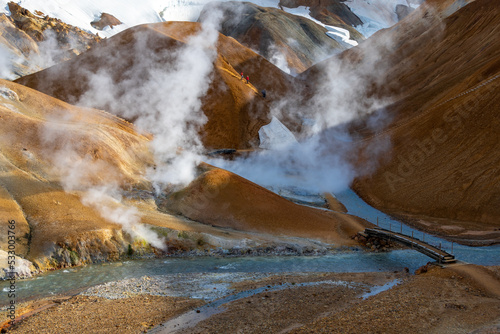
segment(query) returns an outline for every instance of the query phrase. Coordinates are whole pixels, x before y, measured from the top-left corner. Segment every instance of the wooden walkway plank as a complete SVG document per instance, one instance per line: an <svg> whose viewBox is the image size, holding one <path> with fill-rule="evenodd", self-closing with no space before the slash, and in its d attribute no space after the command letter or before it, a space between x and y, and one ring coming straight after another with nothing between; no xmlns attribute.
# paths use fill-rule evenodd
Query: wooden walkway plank
<svg viewBox="0 0 500 334"><path fill-rule="evenodd" d="M403 234L380 228L367 228L364 232L366 235L394 241L405 245L411 247L425 255L430 257L434 259L440 263L449 263L456 262L455 256L447 252L418 239Z"/></svg>

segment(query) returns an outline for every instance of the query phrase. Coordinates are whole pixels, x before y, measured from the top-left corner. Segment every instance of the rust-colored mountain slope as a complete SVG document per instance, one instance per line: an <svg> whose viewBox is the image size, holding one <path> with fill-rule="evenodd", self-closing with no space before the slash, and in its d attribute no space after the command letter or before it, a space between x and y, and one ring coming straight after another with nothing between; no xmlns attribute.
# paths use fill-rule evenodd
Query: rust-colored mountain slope
<svg viewBox="0 0 500 334"><path fill-rule="evenodd" d="M291 202L274 193L230 172L215 168L206 168L208 169L188 186L179 192L173 194L164 201L159 207L174 213L183 215L191 219L215 226L235 229L239 230L318 239L325 242L343 245L355 244L351 237L369 225L367 222L357 217L345 214L302 206Z"/></svg>
<svg viewBox="0 0 500 334"><path fill-rule="evenodd" d="M257 143L259 128L271 120L268 116L270 104L278 99L300 83L292 77L287 75L263 58L234 40L223 35L219 35L216 57L208 91L202 100L202 109L209 119L202 132L203 142L207 148L248 148ZM171 66L173 53L186 43L188 38L199 31L200 27L199 23L181 22L168 22L134 27L112 37L78 58L53 67L26 77L20 78L17 82L68 102L76 104L88 89L90 78L99 71L106 70L112 74L112 84L121 89L121 83L132 80L136 86L141 86L146 78L139 76L127 77L127 71L141 63L145 65L149 62L155 66ZM107 110L120 116L126 114L122 109L99 103L99 99L95 99L90 106ZM250 77L250 85L240 78L241 71ZM139 53L133 52L136 44L142 46ZM264 88L267 92L267 98L263 98L260 93Z"/></svg>
<svg viewBox="0 0 500 334"><path fill-rule="evenodd" d="M478 0L460 9L455 1L429 1L393 28L377 33L369 42L376 45L377 40L392 39L394 47L391 53L383 55L390 67L383 85L378 86L373 93L379 96L392 98L395 102L386 109L393 119L382 133L365 138L366 144L383 135L391 136L392 150L387 153L387 158L373 175L356 180L353 187L364 199L382 210L408 218L419 227L466 242L479 243L500 242L499 222L500 216L500 122L498 117L500 98L500 10L496 1ZM358 47L343 53L342 58L348 62L358 62L363 56ZM321 66L307 72L309 80L319 75Z"/></svg>
<svg viewBox="0 0 500 334"><path fill-rule="evenodd" d="M115 258L127 248L119 225L107 221L95 210L82 204L79 192L81 183L88 187L93 184L97 186L104 182L114 182L124 188L149 189L149 184L142 176L145 167L153 162L148 147L148 139L136 133L132 125L112 115L98 110L77 108L23 86L1 79L0 110L0 199L2 206L0 210L1 230L0 249L7 250L7 221L16 220L16 254L37 262L42 269L48 266L56 267L63 263L65 244L83 248L77 250L83 262L93 259ZM72 192L66 192L62 185L71 182L76 184ZM78 165L78 159L85 159L87 168ZM84 241L93 242L97 239L102 240L91 246ZM91 170L89 166L94 164L96 169Z"/></svg>

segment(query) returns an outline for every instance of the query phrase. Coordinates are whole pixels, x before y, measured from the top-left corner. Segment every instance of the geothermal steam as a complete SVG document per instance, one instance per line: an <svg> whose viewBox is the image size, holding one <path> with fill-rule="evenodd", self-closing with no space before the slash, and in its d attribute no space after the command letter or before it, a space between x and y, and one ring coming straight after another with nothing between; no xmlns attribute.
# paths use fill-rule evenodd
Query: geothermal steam
<svg viewBox="0 0 500 334"><path fill-rule="evenodd" d="M143 55L147 51L140 37L134 47L137 66L130 70L130 78L148 78L137 86L137 81L129 80L119 87L113 84L112 74L105 71L92 74L90 88L78 103L82 105L97 99L112 109L127 110L126 117L136 118L135 125L153 134L151 148L156 160L156 168L149 171L148 176L158 190L165 184L185 184L194 178L194 167L199 162L202 145L198 135L199 128L207 121L201 109L201 97L207 92L216 52L214 46L218 38L217 26L220 17L216 12L204 21L200 31L191 37L184 46L178 49L170 66L161 66L162 62L155 57L149 58ZM57 125L46 125L42 140L50 153L54 167L61 176L64 189L69 192L81 192L82 203L97 210L103 218L120 225L134 238L142 238L155 247L164 249L166 243L147 227L141 224L139 211L134 207L122 205L122 191L119 180L101 176L111 174L112 167L99 160L95 161L88 156L82 156L78 150L80 143L74 138L64 138L64 134L58 131ZM62 119L47 124L55 124ZM168 56L163 54L156 57Z"/></svg>
<svg viewBox="0 0 500 334"><path fill-rule="evenodd" d="M135 57L134 66L126 72L127 79L117 84L113 82L113 73L103 70L97 73L89 73L90 87L77 103L81 105L105 105L108 109L129 119L135 119L134 124L139 128L153 135L151 146L157 165L155 170L149 171L149 176L158 190L167 184L186 184L194 178L194 166L201 160L200 153L203 149L198 132L207 120L201 109L201 98L207 92L211 80L210 76L216 55L215 45L219 35L217 29L221 17L220 13L212 12L202 23L200 32L190 38L185 45L172 54L171 50L165 50L157 54L151 54L146 47L147 36L137 38L133 51ZM165 59L169 59L169 65L165 65Z"/></svg>

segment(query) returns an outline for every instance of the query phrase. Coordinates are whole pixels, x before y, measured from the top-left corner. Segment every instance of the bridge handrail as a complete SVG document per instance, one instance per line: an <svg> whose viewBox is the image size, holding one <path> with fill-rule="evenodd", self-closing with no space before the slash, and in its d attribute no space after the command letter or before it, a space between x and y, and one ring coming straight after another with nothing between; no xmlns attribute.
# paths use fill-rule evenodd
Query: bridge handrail
<svg viewBox="0 0 500 334"><path fill-rule="evenodd" d="M396 232L388 230L381 228L365 228L365 233L388 237L395 240L414 247L420 249L424 253L431 253L426 255L433 257L435 257L439 260L450 260L455 259L454 255L449 253L430 244L424 241ZM431 256L431 254L435 256Z"/></svg>

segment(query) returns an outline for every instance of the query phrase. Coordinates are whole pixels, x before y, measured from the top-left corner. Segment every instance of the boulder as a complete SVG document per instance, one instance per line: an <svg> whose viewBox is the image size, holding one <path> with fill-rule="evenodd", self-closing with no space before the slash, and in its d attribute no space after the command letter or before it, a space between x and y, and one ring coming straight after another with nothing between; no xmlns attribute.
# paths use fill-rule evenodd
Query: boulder
<svg viewBox="0 0 500 334"><path fill-rule="evenodd" d="M110 14L106 13L102 13L99 19L95 21L91 22L92 27L99 30L103 30L107 27L113 28L115 26L122 24L122 22L114 16Z"/></svg>

